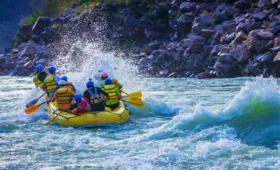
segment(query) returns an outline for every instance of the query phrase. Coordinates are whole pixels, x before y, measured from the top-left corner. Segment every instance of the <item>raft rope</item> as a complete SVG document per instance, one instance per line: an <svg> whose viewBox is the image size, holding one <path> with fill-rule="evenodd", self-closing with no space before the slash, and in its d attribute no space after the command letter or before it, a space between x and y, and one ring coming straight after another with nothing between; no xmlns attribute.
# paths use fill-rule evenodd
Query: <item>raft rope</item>
<svg viewBox="0 0 280 170"><path fill-rule="evenodd" d="M67 120L69 120L69 119L77 117L83 115L84 113L79 114L81 115L76 115L71 117L67 117L60 114L61 115L58 115L57 111L59 111L58 108L57 110L53 110L53 114L57 115L64 118ZM118 115L121 117L121 114L117 114L113 112L109 111L105 111L107 112ZM95 114L99 113L97 111L95 112L91 112L89 113Z"/></svg>

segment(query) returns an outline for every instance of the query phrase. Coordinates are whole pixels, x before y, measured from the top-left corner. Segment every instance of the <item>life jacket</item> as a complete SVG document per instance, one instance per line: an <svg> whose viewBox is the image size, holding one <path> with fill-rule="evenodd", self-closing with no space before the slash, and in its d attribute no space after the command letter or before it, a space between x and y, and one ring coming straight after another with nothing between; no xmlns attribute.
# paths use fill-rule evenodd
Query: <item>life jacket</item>
<svg viewBox="0 0 280 170"><path fill-rule="evenodd" d="M38 87L42 88L43 82L39 80L39 74L41 73L38 73L34 76L33 81Z"/></svg>
<svg viewBox="0 0 280 170"><path fill-rule="evenodd" d="M70 92L71 88L70 90L67 86L63 86L59 88L56 92L56 96L57 104L63 104L70 103L71 101L71 96Z"/></svg>
<svg viewBox="0 0 280 170"><path fill-rule="evenodd" d="M76 90L74 89L71 82L67 81L66 84L66 86L70 88L74 91Z"/></svg>
<svg viewBox="0 0 280 170"><path fill-rule="evenodd" d="M50 75L52 76L48 76L45 80L46 86L46 90L47 92L51 92L55 91L57 84L54 80L54 75Z"/></svg>
<svg viewBox="0 0 280 170"><path fill-rule="evenodd" d="M97 89L98 88L95 88L94 93L89 89L87 91L89 92L90 96L90 104L94 105L98 104L102 104L103 102L103 98L98 94Z"/></svg>
<svg viewBox="0 0 280 170"><path fill-rule="evenodd" d="M106 101L106 104L107 106L112 105L119 103L119 101L118 96L116 90L118 89L116 89L114 84L110 84L112 85L106 85L104 86L104 90L107 94L108 93L110 99Z"/></svg>
<svg viewBox="0 0 280 170"><path fill-rule="evenodd" d="M88 103L86 99L85 100L83 96L82 99L81 103L78 105L77 109L84 110L90 112L91 108L90 104Z"/></svg>

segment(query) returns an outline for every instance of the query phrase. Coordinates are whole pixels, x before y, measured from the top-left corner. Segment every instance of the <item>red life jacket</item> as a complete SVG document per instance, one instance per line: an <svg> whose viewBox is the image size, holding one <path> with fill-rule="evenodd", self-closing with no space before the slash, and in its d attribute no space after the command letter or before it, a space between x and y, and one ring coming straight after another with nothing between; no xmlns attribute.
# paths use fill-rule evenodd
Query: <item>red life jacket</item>
<svg viewBox="0 0 280 170"><path fill-rule="evenodd" d="M77 108L76 113L77 114L88 112L92 111L91 110L91 107L89 103L88 102L87 98L83 97L82 96L82 100L79 104Z"/></svg>

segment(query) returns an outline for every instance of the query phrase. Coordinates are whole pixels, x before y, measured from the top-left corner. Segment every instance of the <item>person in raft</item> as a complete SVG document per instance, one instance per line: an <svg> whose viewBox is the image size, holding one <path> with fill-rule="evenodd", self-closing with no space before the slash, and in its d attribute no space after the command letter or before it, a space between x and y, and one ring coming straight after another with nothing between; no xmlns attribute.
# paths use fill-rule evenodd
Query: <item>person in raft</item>
<svg viewBox="0 0 280 170"><path fill-rule="evenodd" d="M67 82L64 80L60 80L58 84L59 85L59 89L57 89L53 96L51 100L53 103L56 99L57 103L57 108L60 110L68 109L70 106L71 102L71 98L74 97L75 94L72 89L68 86L67 87Z"/></svg>
<svg viewBox="0 0 280 170"><path fill-rule="evenodd" d="M74 96L75 103L74 101L73 105L72 103L69 109L67 110L66 111L73 114L77 115L81 115L79 114L89 112L91 111L91 107L87 98L84 97L80 94L76 93ZM74 111L72 110L77 109Z"/></svg>
<svg viewBox="0 0 280 170"><path fill-rule="evenodd" d="M57 88L58 82L60 79L60 77L56 75L56 67L52 66L48 68L48 70L51 75L47 76L45 80L44 79L43 87L42 87L47 93L49 97L49 99L50 97L51 99L54 94L54 93Z"/></svg>
<svg viewBox="0 0 280 170"><path fill-rule="evenodd" d="M40 65L37 65L35 69L36 69L36 74L33 79L33 83L34 82L36 87L38 87L42 89L43 83L48 74L46 73L48 72L44 71L44 66L42 64L38 64Z"/></svg>
<svg viewBox="0 0 280 170"><path fill-rule="evenodd" d="M112 80L108 78L105 81L104 91L109 94L108 95L110 96L105 98L106 102L106 106L110 108L112 110L113 110L119 107L119 100L121 96L121 95L119 91L112 82Z"/></svg>
<svg viewBox="0 0 280 170"><path fill-rule="evenodd" d="M100 88L94 86L94 84L92 80L90 78L86 85L87 86L87 90L84 91L84 97L88 99L89 102L90 100L91 110L92 111L104 111L105 109L105 105L104 98L101 96L103 95L109 98L108 93L107 93Z"/></svg>
<svg viewBox="0 0 280 170"><path fill-rule="evenodd" d="M68 77L66 76L62 76L61 79L66 81L66 86L70 87L75 94L76 92L76 90L73 84L69 81L68 82Z"/></svg>
<svg viewBox="0 0 280 170"><path fill-rule="evenodd" d="M108 77L108 74L104 72L104 74L103 72L100 76L101 78L100 87L103 89L105 85L105 81ZM119 91L121 91L122 88L124 86L117 81L119 80L114 79L112 79L111 78L112 82Z"/></svg>

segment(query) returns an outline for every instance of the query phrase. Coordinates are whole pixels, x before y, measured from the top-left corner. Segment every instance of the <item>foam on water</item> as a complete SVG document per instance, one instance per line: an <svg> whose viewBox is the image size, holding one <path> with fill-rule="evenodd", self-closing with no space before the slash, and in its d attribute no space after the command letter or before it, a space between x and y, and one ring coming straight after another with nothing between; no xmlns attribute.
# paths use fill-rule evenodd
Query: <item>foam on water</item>
<svg viewBox="0 0 280 170"><path fill-rule="evenodd" d="M199 104L189 111L181 110L179 115L175 116L171 121L154 130L147 135L149 139L163 139L172 137L188 135L194 131L199 131L211 127L219 125L227 125L235 128L238 136L242 141L248 144L266 146L272 148L276 148L280 140L279 134L280 132L280 95L278 91L279 86L277 84L276 80L272 79L263 79L259 78L252 82L247 82L246 84L239 92L232 101L227 104L225 108L217 111L211 111Z"/></svg>

